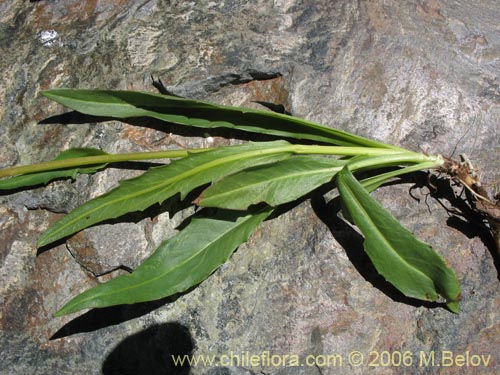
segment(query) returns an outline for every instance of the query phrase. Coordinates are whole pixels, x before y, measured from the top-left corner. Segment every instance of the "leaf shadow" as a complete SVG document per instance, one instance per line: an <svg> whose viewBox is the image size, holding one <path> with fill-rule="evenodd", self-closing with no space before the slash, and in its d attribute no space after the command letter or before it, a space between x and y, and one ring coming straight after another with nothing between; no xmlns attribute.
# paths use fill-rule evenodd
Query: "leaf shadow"
<svg viewBox="0 0 500 375"><path fill-rule="evenodd" d="M102 374L105 375L149 374L154 375L166 374L179 375L186 375L190 373L190 367L186 360L182 366L174 362L174 358L182 358L192 355L195 345L194 341L187 327L177 322L167 322L169 323L156 324L151 326L146 329L127 337L118 344L106 358L102 365Z"/></svg>
<svg viewBox="0 0 500 375"><path fill-rule="evenodd" d="M442 303L423 301L405 296L379 274L373 265L370 259L364 250L363 243L364 239L362 235L357 231L345 220L337 216L341 209L338 197L333 199L327 203L322 195L315 195L311 200L311 206L318 217L327 226L337 242L344 248L349 259L355 268L363 278L394 301L417 307L436 308L440 307L446 309L446 304Z"/></svg>
<svg viewBox="0 0 500 375"><path fill-rule="evenodd" d="M40 121L38 125L53 124L62 124L66 125L75 124L92 124L113 121L119 121L130 125L147 128L167 133L171 133L186 137L206 137L210 136L215 137L219 136L230 139L243 139L249 141L265 141L278 139L278 137L256 134L228 128L200 128L181 125L147 117L125 118L127 119L109 117L88 115L75 111L70 111L65 113L48 117Z"/></svg>
<svg viewBox="0 0 500 375"><path fill-rule="evenodd" d="M55 340L81 333L92 332L101 329L116 325L141 317L167 305L175 303L176 300L184 295L188 294L193 290L198 287L199 283L183 292L153 301L141 302L130 304L124 304L101 308L93 308L73 319L57 330L50 338L50 340Z"/></svg>
<svg viewBox="0 0 500 375"><path fill-rule="evenodd" d="M49 340L54 340L80 333L90 332L111 326L120 324L147 314L169 303L173 303L179 296L171 296L166 298L149 302L137 303L130 305L120 305L96 309L92 309L73 319L67 323L51 336Z"/></svg>
<svg viewBox="0 0 500 375"><path fill-rule="evenodd" d="M246 141L261 142L277 140L284 140L293 143L298 143L297 139L266 134L262 134L224 127L204 128L177 124L149 117L119 118L100 116L96 116L84 114L77 111L70 111L65 113L48 117L38 122L39 125L56 124L71 125L92 124L113 121L119 121L134 126L143 127L166 133L170 133L185 137L220 137L228 139L237 139ZM299 141L302 144L321 144L321 142L315 142L304 139Z"/></svg>

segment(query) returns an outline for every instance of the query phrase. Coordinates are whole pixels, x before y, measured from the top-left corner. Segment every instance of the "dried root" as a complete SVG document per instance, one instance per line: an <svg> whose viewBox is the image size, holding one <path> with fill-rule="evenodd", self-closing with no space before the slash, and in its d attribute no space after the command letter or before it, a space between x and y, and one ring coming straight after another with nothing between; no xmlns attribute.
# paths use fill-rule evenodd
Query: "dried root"
<svg viewBox="0 0 500 375"><path fill-rule="evenodd" d="M466 194L469 205L478 213L482 216L489 227L494 238L497 250L500 254L500 195L498 192L492 199L482 185L477 170L466 156L460 154L461 161L445 158L445 163L441 168L439 172L447 175L456 185L465 188L469 194Z"/></svg>

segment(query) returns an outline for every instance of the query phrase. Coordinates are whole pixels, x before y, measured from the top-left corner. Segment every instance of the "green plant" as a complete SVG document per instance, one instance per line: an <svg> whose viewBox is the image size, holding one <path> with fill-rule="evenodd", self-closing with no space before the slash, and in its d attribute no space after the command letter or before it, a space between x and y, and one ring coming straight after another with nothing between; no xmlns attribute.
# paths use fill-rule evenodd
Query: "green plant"
<svg viewBox="0 0 500 375"><path fill-rule="evenodd" d="M462 164L437 156L418 153L319 125L287 115L273 112L223 106L175 97L141 92L57 89L44 92L45 96L81 113L122 119L145 116L180 125L204 128L228 128L289 139L264 142L252 142L213 149L174 150L114 155L95 149L75 149L64 151L54 161L0 170L0 178L0 191L48 183L53 179L74 178L80 173L93 173L114 162L175 158L171 163L150 169L138 177L121 182L117 188L80 206L62 218L44 233L37 244L41 247L54 243L90 226L162 203L179 195L182 199L199 187L206 187L192 203L203 208L177 235L164 241L155 252L132 273L117 277L77 296L58 311L57 316L88 308L95 308L154 300L184 291L201 282L226 261L233 251L248 238L252 231L278 207L300 198L326 184L333 182L337 188L345 216L357 226L365 237L364 248L378 272L406 296L427 301L438 301L441 295L451 311L459 312L460 287L454 272L436 252L417 239L370 196L369 192L396 176L420 170L437 169L460 179L459 170L471 177L471 171ZM371 176L358 181L352 173L370 170Z"/></svg>

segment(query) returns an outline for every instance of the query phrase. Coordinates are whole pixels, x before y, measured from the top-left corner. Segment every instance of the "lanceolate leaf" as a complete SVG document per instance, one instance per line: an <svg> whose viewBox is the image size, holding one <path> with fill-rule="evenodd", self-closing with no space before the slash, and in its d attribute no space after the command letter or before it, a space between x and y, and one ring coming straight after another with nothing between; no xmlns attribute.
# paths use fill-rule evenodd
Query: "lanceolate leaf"
<svg viewBox="0 0 500 375"><path fill-rule="evenodd" d="M85 292L76 297L57 312L58 316L70 313L87 308L103 307L155 300L184 291L206 279L210 274L226 261L233 251L241 244L246 241L255 228L271 213L272 209L268 208L256 214L245 214L235 211L220 211L213 217L193 219L191 223L175 236L163 242L156 251L131 274L120 276Z"/></svg>
<svg viewBox="0 0 500 375"><path fill-rule="evenodd" d="M357 180L353 176L346 166L337 175L336 179L341 199L350 216L365 237L364 248L379 273L405 295L409 297L430 301L436 301L439 294L446 299L450 310L458 313L458 302L460 298L460 287L453 270L447 266L444 260L428 245L418 240L382 207L379 203L375 201Z"/></svg>
<svg viewBox="0 0 500 375"><path fill-rule="evenodd" d="M192 154L182 159L174 161L169 165L150 169L139 177L121 182L119 186L113 190L80 206L57 222L43 234L39 241L38 245L43 246L72 234L91 225L110 219L118 217L130 212L141 211L157 203L161 203L179 192L182 200L192 189L248 167L278 161L290 156L289 143L282 141L273 142L253 143L228 147L223 147L207 152Z"/></svg>
<svg viewBox="0 0 500 375"><path fill-rule="evenodd" d="M33 173L0 180L0 190L8 190L37 185L45 184L55 179L66 178L70 178L75 179L78 174L87 174L94 173L99 170L105 168L107 164L103 163L102 164L56 170L52 171ZM106 152L92 148L76 148L61 152L54 160L66 160L68 159L102 155L108 155Z"/></svg>
<svg viewBox="0 0 500 375"><path fill-rule="evenodd" d="M222 179L204 191L197 203L202 206L244 210L253 204L264 202L272 206L276 206L297 199L331 180L347 161L325 157L300 155L269 165L264 165L247 169Z"/></svg>
<svg viewBox="0 0 500 375"><path fill-rule="evenodd" d="M412 166L399 170L376 175L362 182L363 186L372 190L389 179L399 174L436 166L436 162L432 161L419 163L412 152L405 153L394 153L387 155L371 156L361 155L353 158L340 160L326 157L307 155L294 156L290 158L276 163L263 165L243 170L220 180L205 190L195 202L201 206L235 209L245 209L250 205L262 202L274 206L295 200L324 184L332 180L336 173L340 171L347 162L352 170L377 168L417 162L417 167Z"/></svg>
<svg viewBox="0 0 500 375"><path fill-rule="evenodd" d="M95 90L55 89L42 92L45 96L70 108L82 113L98 116L123 118L147 116L172 123L203 128L232 128L249 132L299 139L304 139L337 145L378 147L394 149L400 148L327 127L294 117L270 111L265 111L217 105L206 102L144 92L124 91Z"/></svg>

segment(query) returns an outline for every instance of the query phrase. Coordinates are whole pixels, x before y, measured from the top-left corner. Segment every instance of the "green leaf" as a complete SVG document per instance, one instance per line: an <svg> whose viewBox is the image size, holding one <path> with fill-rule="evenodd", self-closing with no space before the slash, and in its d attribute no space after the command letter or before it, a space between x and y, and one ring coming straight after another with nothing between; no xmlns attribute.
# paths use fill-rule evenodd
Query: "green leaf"
<svg viewBox="0 0 500 375"><path fill-rule="evenodd" d="M335 174L345 165L346 161L326 157L310 156L293 156L288 159L278 162L247 169L222 179L204 191L196 203L202 206L243 210L254 204L264 202L271 206L275 206L295 200L324 184L332 180Z"/></svg>
<svg viewBox="0 0 500 375"><path fill-rule="evenodd" d="M122 304L128 304L149 301L158 299L182 292L203 281L222 264L226 261L234 250L241 244L245 242L253 231L271 212L270 207L256 214L245 214L235 211L218 211L213 217L199 218L194 218L191 223L175 236L163 242L156 251L131 274L120 276L85 292L77 296L56 313L57 317L87 308L98 308Z"/></svg>
<svg viewBox="0 0 500 375"><path fill-rule="evenodd" d="M413 152L396 152L391 154L370 156L361 155L348 159L337 159L307 155L308 156L294 156L290 158L276 163L263 165L247 169L224 178L207 188L195 202L201 206L234 209L245 209L251 205L263 202L273 206L289 202L299 198L331 180L340 169L348 163L351 170L364 170L417 162L418 164L394 171L379 174L363 181L362 185L372 190L389 179L400 174L437 166L435 161L429 161L420 163ZM375 150L371 148L367 150Z"/></svg>
<svg viewBox="0 0 500 375"><path fill-rule="evenodd" d="M336 178L341 199L350 216L365 237L364 248L379 273L406 296L428 301L436 301L439 294L445 298L451 311L458 312L458 302L460 298L460 287L454 272L437 253L433 251L431 247L417 239L381 206L378 202L374 200L364 188L354 177L346 166L338 173Z"/></svg>
<svg viewBox="0 0 500 375"><path fill-rule="evenodd" d="M177 124L205 128L232 128L248 132L273 135L283 137L324 142L337 145L379 147L393 149L399 149L398 147L386 144L327 127L294 117L270 111L266 111L218 105L206 102L152 93L129 91L93 90L55 89L42 92L46 97L84 114L119 118L140 117L145 116Z"/></svg>
<svg viewBox="0 0 500 375"><path fill-rule="evenodd" d="M78 231L105 220L119 217L130 212L141 211L157 203L161 203L179 192L182 200L192 190L197 187L219 179L227 175L252 166L279 161L290 156L290 144L284 141L252 143L221 148L201 153L192 154L182 159L174 161L169 165L150 169L141 176L121 182L117 188L80 206L65 216L57 222L43 234L39 241L38 246L43 246L70 235Z"/></svg>
<svg viewBox="0 0 500 375"><path fill-rule="evenodd" d="M61 169L50 171L32 173L0 180L0 190L8 190L31 186L34 186L47 183L55 179L66 178L76 179L78 174L91 174L106 167L107 163L103 163L99 164L82 167L78 167ZM76 148L61 152L54 160L54 161L93 156L110 155L105 152L98 149L90 148Z"/></svg>

